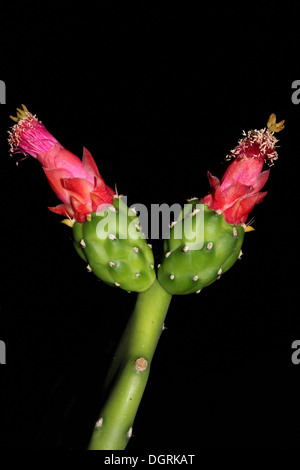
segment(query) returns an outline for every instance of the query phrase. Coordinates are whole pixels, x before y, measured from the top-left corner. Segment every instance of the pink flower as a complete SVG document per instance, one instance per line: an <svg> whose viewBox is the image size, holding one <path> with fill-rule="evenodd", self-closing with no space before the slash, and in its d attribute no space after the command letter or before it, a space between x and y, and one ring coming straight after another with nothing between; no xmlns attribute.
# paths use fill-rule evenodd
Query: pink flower
<svg viewBox="0 0 300 470"><path fill-rule="evenodd" d="M11 128L9 141L12 154L21 153L32 156L40 162L51 186L58 197L63 203L55 207L48 207L51 211L65 216L83 223L92 212L99 210L99 205L102 211L108 205L112 204L114 192L110 187L106 186L102 177L92 156L88 150L84 148L82 162L78 157L67 150L50 134L43 124L22 105L22 110L18 109L17 117L13 118L17 123Z"/></svg>
<svg viewBox="0 0 300 470"><path fill-rule="evenodd" d="M269 129L254 130L248 132L245 136L231 152L227 159L235 158L235 160L231 163L220 181L217 177L213 176L208 172L208 177L210 185L210 193L201 200L202 203L207 204L209 208L223 214L227 222L233 224L240 224L245 223L249 214L253 209L255 205L261 202L267 193L265 192L260 192L269 177L269 170L262 172L264 162L272 164L278 157L275 148L277 141L273 133L282 130L284 121L277 124L275 115L271 115L268 124Z"/></svg>

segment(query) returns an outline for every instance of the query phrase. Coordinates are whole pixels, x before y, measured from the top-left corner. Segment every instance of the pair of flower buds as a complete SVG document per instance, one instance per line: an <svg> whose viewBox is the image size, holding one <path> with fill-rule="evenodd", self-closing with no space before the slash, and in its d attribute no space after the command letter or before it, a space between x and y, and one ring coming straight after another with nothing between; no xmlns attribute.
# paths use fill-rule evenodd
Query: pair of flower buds
<svg viewBox="0 0 300 470"><path fill-rule="evenodd" d="M82 160L66 149L51 135L43 124L22 105L22 109L17 109L17 117L11 117L16 123L10 131L9 143L12 154L21 153L32 156L39 161L53 190L62 203L58 206L49 208L51 211L81 223L90 217L91 213L97 211L98 207L104 208L112 204L115 191L106 185L90 152L85 148ZM266 129L248 131L226 158L232 160L221 180L207 172L210 185L210 193L199 200L213 210L224 215L226 222L233 224L244 224L255 205L261 202L265 196L267 192L260 192L269 177L269 170L262 171L264 162L271 164L278 158L275 148L277 141L273 133L283 129L284 120L276 124L276 117L273 113L269 119Z"/></svg>
<svg viewBox="0 0 300 470"><path fill-rule="evenodd" d="M9 140L12 154L20 152L33 157L39 161L52 188L62 203L50 210L67 218L63 221L73 228L74 245L77 252L86 262L89 271L93 271L96 276L108 284L117 286L128 291L142 292L148 289L156 278L153 253L142 232L136 213L128 208L110 187L106 185L90 152L84 148L82 160L67 150L50 134L42 123L23 106L18 111L15 125L11 128ZM283 128L284 121L277 124L274 113L269 119L266 129L248 131L226 158L232 160L221 180L209 173L210 191L203 199L192 198L189 202L189 213L179 215L180 224L172 223L169 239L165 240L164 256L157 268L157 279L165 290L171 294L181 294L198 293L204 287L211 284L233 265L240 256L245 231L252 230L246 223L248 216L256 204L261 202L267 193L261 191L269 176L269 170L262 171L265 161L271 166L278 156L275 148L277 140L273 134ZM109 214L115 217L107 236L103 237ZM185 227L184 234L174 235L178 226ZM199 210L204 218L199 226L196 222ZM104 226L100 235L99 226Z"/></svg>

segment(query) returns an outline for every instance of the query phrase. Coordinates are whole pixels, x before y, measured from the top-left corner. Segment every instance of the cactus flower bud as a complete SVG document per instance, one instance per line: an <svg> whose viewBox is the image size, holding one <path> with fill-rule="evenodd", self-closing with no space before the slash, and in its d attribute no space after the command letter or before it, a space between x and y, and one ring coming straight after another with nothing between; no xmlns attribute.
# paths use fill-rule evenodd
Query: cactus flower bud
<svg viewBox="0 0 300 470"><path fill-rule="evenodd" d="M284 120L280 123L276 123L276 117L274 114L270 116L268 123L268 129L254 130L244 133L244 138L241 139L238 144L227 157L228 160L234 158L220 181L217 177L213 176L208 171L208 177L210 185L210 193L200 201L205 204L211 209L223 214L227 223L234 224L242 224L246 222L249 214L253 209L255 205L261 202L267 193L265 192L260 192L269 177L269 170L262 172L264 161L272 165L274 160L278 158L275 148L278 141L273 134L283 129Z"/></svg>
<svg viewBox="0 0 300 470"><path fill-rule="evenodd" d="M177 238L173 224L170 231L170 238L165 241L164 258L158 271L158 280L169 294L188 294L194 292L199 293L201 289L211 284L232 267L237 260L241 258L242 253L241 249L244 238L244 233L250 229L244 224L254 205L262 201L266 193L260 192L269 177L269 170L261 172L265 161L271 164L278 158L275 148L277 141L273 134L283 129L284 120L276 124L276 117L273 113L268 120L268 129L250 131L239 141L238 145L227 158L235 158L226 171L221 180L208 173L211 189L210 193L200 200L193 198L188 201L191 208L186 216L184 210L178 219L183 227L189 220L190 216L194 217L199 209L199 203L204 204L203 221L197 229L196 219L193 224L188 224L190 231L185 232L181 239ZM203 244L196 249L194 243L198 236L192 237L194 228L199 230Z"/></svg>
<svg viewBox="0 0 300 470"><path fill-rule="evenodd" d="M99 206L103 209L113 202L114 191L105 184L103 179L92 156L88 150L84 148L82 161L75 155L63 147L48 131L43 124L22 105L22 109L18 109L17 117L11 117L16 123L10 131L9 143L12 154L21 153L32 156L40 162L47 177L50 185L58 197L64 203L54 207L48 207L51 211L83 223L92 212L98 210Z"/></svg>

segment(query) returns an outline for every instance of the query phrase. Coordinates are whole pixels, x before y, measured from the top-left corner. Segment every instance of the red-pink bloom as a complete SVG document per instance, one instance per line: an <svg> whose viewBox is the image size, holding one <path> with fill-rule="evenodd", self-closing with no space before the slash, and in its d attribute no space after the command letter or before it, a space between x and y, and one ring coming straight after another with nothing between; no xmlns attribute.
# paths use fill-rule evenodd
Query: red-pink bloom
<svg viewBox="0 0 300 470"><path fill-rule="evenodd" d="M113 196L115 192L105 184L103 179L92 156L88 150L84 148L82 162L78 157L67 150L51 135L40 121L28 111L23 104L23 109L18 111L18 117L13 119L17 121L9 133L10 135L9 141L12 153L22 153L33 156L40 162L51 186L58 197L63 203L55 207L48 207L51 211L65 216L83 223L91 212L96 211L101 207L102 210L113 202Z"/></svg>
<svg viewBox="0 0 300 470"><path fill-rule="evenodd" d="M201 200L201 202L207 204L209 208L217 211L223 214L227 222L233 224L240 224L245 223L249 214L253 209L255 205L261 202L267 193L265 192L260 192L269 177L269 170L262 172L264 162L271 163L278 158L275 148L277 140L272 132L268 129L262 129L248 132L245 136L231 152L227 159L235 158L235 160L231 163L220 181L217 177L213 176L208 172L208 177L210 185L210 193Z"/></svg>

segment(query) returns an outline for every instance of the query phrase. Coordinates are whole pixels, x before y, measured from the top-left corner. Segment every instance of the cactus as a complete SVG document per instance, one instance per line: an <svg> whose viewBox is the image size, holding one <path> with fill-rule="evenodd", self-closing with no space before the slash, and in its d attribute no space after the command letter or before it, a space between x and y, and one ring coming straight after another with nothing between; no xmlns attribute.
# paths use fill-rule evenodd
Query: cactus
<svg viewBox="0 0 300 470"><path fill-rule="evenodd" d="M156 278L152 251L143 234L135 211L129 209L122 200L104 181L91 154L86 149L81 160L63 147L47 130L43 124L23 106L13 118L16 123L10 133L9 141L12 153L22 153L33 156L40 162L51 186L63 204L50 208L50 211L67 217L64 222L73 228L73 238L76 251L88 265L88 269L107 284L138 293L136 305L114 356L105 385L107 398L95 427L89 449L118 450L125 448L131 436L134 419L148 379L152 359L161 333L164 328L164 320L173 294L186 294L198 292L218 279L231 267L240 256L245 232L251 229L245 224L249 214L257 203L262 201L267 192L260 192L269 177L269 171L262 171L265 162L271 165L277 158L275 133L284 128L284 120L276 124L276 116L271 114L266 129L249 131L225 159L234 159L220 180L208 173L210 191L203 199L191 199L171 228L169 239L165 241L164 258Z"/></svg>
<svg viewBox="0 0 300 470"><path fill-rule="evenodd" d="M201 289L214 282L233 265L240 255L244 236L244 226L240 225L228 224L223 215L210 209L196 198L189 201L189 210L184 209L180 215L176 224L172 224L170 238L165 241L165 257L158 271L158 279L162 286L171 294L189 294L195 292L199 293ZM201 243L200 249L195 249L195 242L196 218L200 211L204 211L200 230L202 230ZM178 227L180 223L180 239L178 235Z"/></svg>
<svg viewBox="0 0 300 470"><path fill-rule="evenodd" d="M119 287L127 291L142 292L149 288L155 279L154 262L152 250L145 240L138 218L134 210L128 208L119 196L114 196L112 205L101 212L93 212L89 218L84 223L74 222L73 229L74 245L77 252L88 264L88 269L107 284Z"/></svg>

